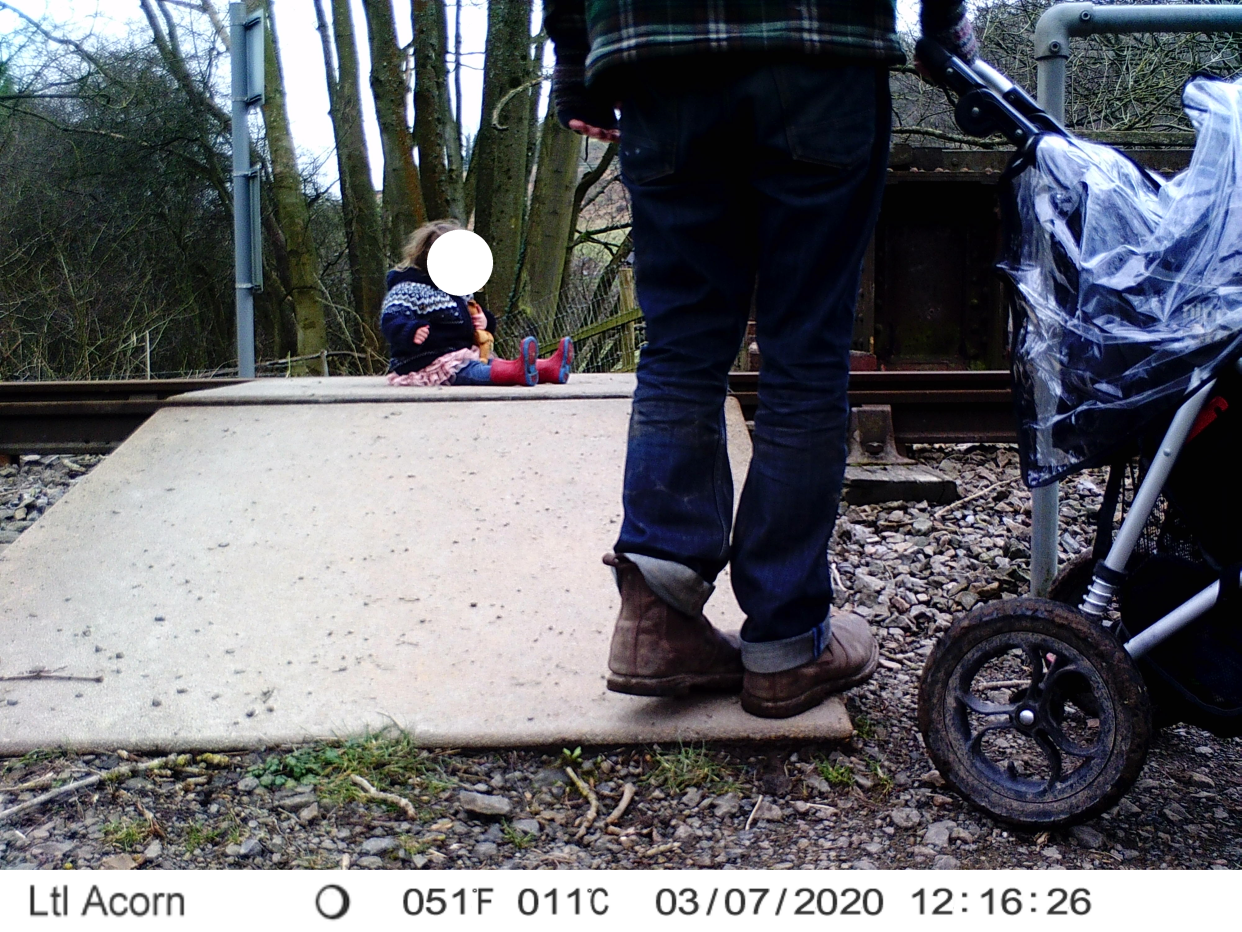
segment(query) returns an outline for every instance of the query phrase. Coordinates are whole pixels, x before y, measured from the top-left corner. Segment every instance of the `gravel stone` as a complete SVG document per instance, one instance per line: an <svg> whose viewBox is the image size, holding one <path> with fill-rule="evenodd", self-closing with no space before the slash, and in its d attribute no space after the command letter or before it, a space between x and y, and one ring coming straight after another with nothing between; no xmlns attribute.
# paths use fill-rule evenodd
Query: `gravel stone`
<svg viewBox="0 0 1242 932"><path fill-rule="evenodd" d="M942 848L949 844L952 831L957 827L954 821L942 820L931 824L924 834L922 841L923 845L933 848Z"/></svg>
<svg viewBox="0 0 1242 932"><path fill-rule="evenodd" d="M785 816L784 811L777 805L768 800L764 799L759 802L754 810L754 817L756 821L764 822L767 821L782 821Z"/></svg>
<svg viewBox="0 0 1242 932"><path fill-rule="evenodd" d="M513 804L508 798L467 791L463 791L459 796L459 802L463 809L472 814L487 817L507 817L513 812Z"/></svg>
<svg viewBox="0 0 1242 932"><path fill-rule="evenodd" d="M948 855L939 855L934 858L932 868L938 870L957 870L960 866L960 861L955 857Z"/></svg>
<svg viewBox="0 0 1242 932"><path fill-rule="evenodd" d="M1069 834L1082 847L1090 849L1099 849L1103 847L1105 839L1099 831L1087 825L1080 824L1070 827Z"/></svg>
<svg viewBox="0 0 1242 932"><path fill-rule="evenodd" d="M916 827L922 822L922 816L917 810L909 808L895 809L890 815L890 819L895 827L903 829L911 829Z"/></svg>
<svg viewBox="0 0 1242 932"><path fill-rule="evenodd" d="M378 856L394 849L397 845L397 839L389 836L367 838L359 847L360 854L365 855Z"/></svg>

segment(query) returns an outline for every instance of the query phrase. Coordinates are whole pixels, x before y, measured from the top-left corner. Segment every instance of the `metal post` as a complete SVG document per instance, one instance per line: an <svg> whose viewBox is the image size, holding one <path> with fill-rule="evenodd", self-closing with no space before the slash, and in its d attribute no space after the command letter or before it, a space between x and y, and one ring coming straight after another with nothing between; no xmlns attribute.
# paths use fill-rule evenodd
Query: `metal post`
<svg viewBox="0 0 1242 932"><path fill-rule="evenodd" d="M1071 38L1099 34L1159 33L1176 32L1227 32L1242 31L1242 4L1109 5L1097 6L1091 3L1062 3L1050 7L1040 18L1035 31L1034 48L1038 71L1038 102L1043 109L1060 122L1064 120L1065 64L1068 58Z"/></svg>
<svg viewBox="0 0 1242 932"><path fill-rule="evenodd" d="M251 161L247 97L248 72L245 27L247 12L246 3L232 2L229 7L230 17L234 215L236 314L238 373L241 378L253 378L255 374L254 323L254 305L251 275L252 246L251 242L250 197Z"/></svg>
<svg viewBox="0 0 1242 932"><path fill-rule="evenodd" d="M1120 34L1134 33L1242 31L1242 5L1230 4L1110 5L1100 6L1085 2L1056 4L1042 15L1035 30L1034 49L1037 66L1037 102L1058 123L1065 122L1065 93L1070 39L1099 33ZM1031 592L1038 597L1045 597L1057 570L1057 545L1059 525L1059 487L1055 484L1032 491Z"/></svg>
<svg viewBox="0 0 1242 932"><path fill-rule="evenodd" d="M259 176L251 161L251 144L248 122L249 107L263 102L263 46L261 41L263 24L262 13L250 15L245 2L230 2L230 25L235 262L238 373L241 378L253 378L255 374L254 317L254 293L262 288L261 230L259 222Z"/></svg>

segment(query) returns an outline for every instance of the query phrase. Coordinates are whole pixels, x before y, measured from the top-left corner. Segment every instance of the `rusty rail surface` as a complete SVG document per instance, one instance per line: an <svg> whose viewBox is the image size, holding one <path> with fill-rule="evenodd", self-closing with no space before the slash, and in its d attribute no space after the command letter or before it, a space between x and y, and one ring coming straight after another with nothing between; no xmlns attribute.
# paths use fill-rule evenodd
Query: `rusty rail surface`
<svg viewBox="0 0 1242 932"><path fill-rule="evenodd" d="M42 454L106 453L117 447L170 397L188 392L238 383L238 379L179 379L165 380L0 383L0 454ZM1008 371L884 371L851 373L850 394L851 404L891 404L897 441L908 443L953 442L1012 442L1015 436ZM730 389L739 399L748 419L754 418L758 403L758 373L738 372L730 376Z"/></svg>
<svg viewBox="0 0 1242 932"><path fill-rule="evenodd" d="M171 397L187 392L236 384L238 379L170 379L166 380L0 382L0 454L41 454L107 453L116 448Z"/></svg>

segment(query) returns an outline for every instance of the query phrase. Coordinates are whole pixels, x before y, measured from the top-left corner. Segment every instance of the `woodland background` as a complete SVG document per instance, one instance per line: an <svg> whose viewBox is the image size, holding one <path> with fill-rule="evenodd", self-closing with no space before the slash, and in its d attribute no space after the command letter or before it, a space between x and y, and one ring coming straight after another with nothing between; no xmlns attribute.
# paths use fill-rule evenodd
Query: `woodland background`
<svg viewBox="0 0 1242 932"><path fill-rule="evenodd" d="M548 344L563 332L577 335L584 369L631 368L641 343L641 318L618 277L630 256L628 205L617 171L615 146L585 141L543 116L550 82L543 67L545 40L530 0L489 0L479 132L465 135L460 93L448 91L466 65L448 40L462 0L412 0L413 42L399 45L391 0L363 0L364 21L354 21L348 0L256 0L268 17L267 92L254 155L262 167L265 289L256 299L256 345L264 374L353 374L385 371L387 352L377 328L385 278L408 232L427 219L455 216L491 243L496 266L482 299L501 319L501 349L528 333ZM235 367L227 4L221 0L131 0L146 26L119 38L75 37L72 25L32 15L20 0L0 0L22 26L0 37L0 380L99 379L225 374ZM1203 69L1228 76L1242 69L1242 44L1236 36L1097 37L1075 42L1066 114L1071 128L1114 142L1190 141L1178 94L1187 76ZM317 16L334 132L337 185L324 182L325 167L300 160L286 110L277 34L283 16L310 12ZM987 0L971 6L984 57L1034 92L1033 28L1047 1ZM944 95L901 66L893 71L895 144L1002 146L1002 141L967 141L957 133ZM363 94L373 98L381 136L379 151L369 151L361 118ZM360 73L358 45L370 48L371 74ZM372 164L383 164L381 190L372 184Z"/></svg>

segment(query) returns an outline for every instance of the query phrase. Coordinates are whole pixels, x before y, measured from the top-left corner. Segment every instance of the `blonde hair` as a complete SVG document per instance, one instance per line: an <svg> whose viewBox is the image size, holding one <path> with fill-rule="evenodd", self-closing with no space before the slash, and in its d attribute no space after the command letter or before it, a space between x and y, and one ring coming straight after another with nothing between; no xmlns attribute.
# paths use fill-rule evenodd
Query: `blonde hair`
<svg viewBox="0 0 1242 932"><path fill-rule="evenodd" d="M432 245L438 237L450 231L462 229L461 225L452 218L431 221L422 225L409 236L404 246L402 259L396 268L403 269L412 267L425 270L428 254Z"/></svg>

